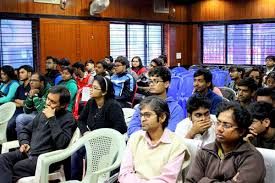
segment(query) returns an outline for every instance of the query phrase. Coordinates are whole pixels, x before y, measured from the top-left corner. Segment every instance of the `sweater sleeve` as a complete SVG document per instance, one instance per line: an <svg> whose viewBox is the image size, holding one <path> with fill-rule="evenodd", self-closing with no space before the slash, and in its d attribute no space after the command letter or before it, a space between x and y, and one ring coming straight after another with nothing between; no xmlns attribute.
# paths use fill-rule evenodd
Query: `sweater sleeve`
<svg viewBox="0 0 275 183"><path fill-rule="evenodd" d="M87 121L89 114L90 110L89 109L92 104L92 99L90 99L87 103L83 110L82 111L77 122L77 125L80 130L81 134L83 134L87 131L89 131L89 129L87 127Z"/></svg>
<svg viewBox="0 0 275 183"><path fill-rule="evenodd" d="M111 104L109 110L107 111L109 119L109 120L113 126L112 128L118 131L122 134L123 134L127 132L127 127L125 121L123 112L120 106L117 102Z"/></svg>
<svg viewBox="0 0 275 183"><path fill-rule="evenodd" d="M30 146L31 137L32 135L33 123L34 119L33 121L23 127L23 128L19 134L18 140L19 138L19 144L21 145L25 144L29 144Z"/></svg>
<svg viewBox="0 0 275 183"><path fill-rule="evenodd" d="M67 147L72 137L73 136L75 123L72 116L71 118L65 117L64 121L60 122L60 120L57 120L55 116L48 119L48 122L51 129L51 135L56 148L59 149L63 149Z"/></svg>
<svg viewBox="0 0 275 183"><path fill-rule="evenodd" d="M0 104L6 103L12 101L12 100L14 97L17 89L19 85L17 82L13 82L10 86L7 96L4 96L0 98Z"/></svg>

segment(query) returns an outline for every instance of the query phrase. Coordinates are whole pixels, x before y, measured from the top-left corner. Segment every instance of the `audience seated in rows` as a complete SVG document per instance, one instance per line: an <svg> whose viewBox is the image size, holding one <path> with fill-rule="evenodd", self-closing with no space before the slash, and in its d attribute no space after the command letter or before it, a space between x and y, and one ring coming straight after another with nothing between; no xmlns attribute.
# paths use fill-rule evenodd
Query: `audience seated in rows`
<svg viewBox="0 0 275 183"><path fill-rule="evenodd" d="M91 88L91 95L92 99L90 99L85 107L81 113L77 123L78 126L82 135L84 135L89 132L101 128L111 128L116 130L123 134L126 133L127 129L123 114L122 108L121 108L119 103L114 99L114 90L112 84L110 80L102 76L98 75L99 76L95 76L93 84ZM74 180L81 180L83 172L83 163L82 159L85 158L86 152L84 146L72 156L72 169L71 178Z"/></svg>
<svg viewBox="0 0 275 183"><path fill-rule="evenodd" d="M188 117L179 123L178 124L175 133L180 136L185 138L192 139L201 140L202 144L200 145L205 145L211 143L215 141L215 128L216 122L217 120L215 115L210 115L210 111L211 105L210 101L206 98L199 96L195 96L190 97L187 102L187 107Z"/></svg>
<svg viewBox="0 0 275 183"><path fill-rule="evenodd" d="M210 114L216 114L216 108L218 104L222 102L222 97L219 96L212 91L213 86L212 81L212 75L210 71L206 69L198 69L194 74L194 94L192 95L197 95L205 97L209 99L211 103Z"/></svg>
<svg viewBox="0 0 275 183"><path fill-rule="evenodd" d="M167 90L168 90L171 79L171 75L170 70L163 66L160 67L156 67L153 69L149 71L149 92L153 95L157 96L163 99L167 102L170 112L170 117L168 121L168 125L167 128L173 132L175 131L177 125L180 121L184 119L183 109L181 108L176 100L171 97L167 97ZM137 107L135 112L129 124L127 134L128 132L128 136L141 129L142 127L140 115L140 109Z"/></svg>
<svg viewBox="0 0 275 183"><path fill-rule="evenodd" d="M71 114L65 110L69 102L70 98L70 93L65 87L61 86L53 86L49 91L46 102L46 108L42 111L37 114L33 121L24 127L20 133L19 136L20 149L8 153L0 154L0 183L9 183L16 182L19 178L30 176L34 176L38 157L41 154L49 152L60 149L63 149L67 147L73 135L75 128L75 123ZM60 167L56 164L50 167L51 171L58 169Z"/></svg>
<svg viewBox="0 0 275 183"><path fill-rule="evenodd" d="M132 104L132 98L134 97L135 81L132 75L127 72L127 66L126 66L128 62L127 58L122 56L120 56L116 58L115 63L115 73L116 74L112 75L111 80L112 81L115 93L115 98L121 105L121 107L126 107L131 108Z"/></svg>
<svg viewBox="0 0 275 183"><path fill-rule="evenodd" d="M185 181L187 183L193 183L202 182L206 183L215 182L232 182L255 183L263 183L265 178L266 170L263 158L260 152L253 146L249 143L244 141L243 138L248 132L251 121L249 112L237 103L224 103L217 111L216 140L215 142L207 145L198 151L194 160L190 168Z"/></svg>
<svg viewBox="0 0 275 183"><path fill-rule="evenodd" d="M250 113L252 117L252 123L250 127L249 128L249 133L246 137L246 140L251 141L251 143L257 147L263 148L274 149L275 151L275 109L273 109L272 105L268 103L262 102L255 102L257 103L252 103L249 107Z"/></svg>
<svg viewBox="0 0 275 183"><path fill-rule="evenodd" d="M241 67L236 65L232 65L229 69L229 73L232 81L229 83L228 87L232 89L236 92L238 91L238 85L241 79L243 79L245 73L245 69Z"/></svg>
<svg viewBox="0 0 275 183"><path fill-rule="evenodd" d="M189 164L190 158L190 154L182 140L176 135L166 128L168 124L168 120L170 115L168 104L162 99L156 96L149 96L142 101L139 107L142 126L142 131L137 132L131 136L128 142L125 154L121 164L119 176L119 182L122 183L156 182L167 182L172 183L177 181L182 170Z"/></svg>
<svg viewBox="0 0 275 183"><path fill-rule="evenodd" d="M16 106L16 110L12 118L9 120L7 128L7 137L8 141L17 139L16 130L15 132L16 124L16 117L20 114L24 113L23 109L24 103L31 88L30 87L30 82L31 76L33 72L33 68L31 66L27 65L23 65L18 69L19 73L19 79L21 83L19 87L17 88L13 101L15 102Z"/></svg>
<svg viewBox="0 0 275 183"><path fill-rule="evenodd" d="M3 83L0 86L0 105L4 103L10 102L14 98L16 91L19 86L19 84L16 79L16 77L14 73L15 72L13 68L14 67L8 66L10 65L6 65L1 68L1 79Z"/></svg>
<svg viewBox="0 0 275 183"><path fill-rule="evenodd" d="M17 136L19 136L19 134L24 126L28 124L33 120L37 113L42 111L44 109L48 93L50 86L46 81L45 77L42 74L38 73L34 73L31 77L30 81L30 85L31 89L29 92L27 97L24 103L24 108L23 106L24 113L21 114L17 116L16 121L16 128Z"/></svg>
<svg viewBox="0 0 275 183"><path fill-rule="evenodd" d="M67 108L68 111L72 112L74 105L77 91L78 91L77 83L76 82L73 78L73 68L69 66L66 66L62 68L62 81L58 84L64 86L69 90L70 94L70 101Z"/></svg>
<svg viewBox="0 0 275 183"><path fill-rule="evenodd" d="M46 71L47 71L45 75L45 76L47 83L48 83L52 86L56 85L62 80L61 75L58 69L57 68L58 63L58 59L54 57L50 56L47 56L46 59Z"/></svg>

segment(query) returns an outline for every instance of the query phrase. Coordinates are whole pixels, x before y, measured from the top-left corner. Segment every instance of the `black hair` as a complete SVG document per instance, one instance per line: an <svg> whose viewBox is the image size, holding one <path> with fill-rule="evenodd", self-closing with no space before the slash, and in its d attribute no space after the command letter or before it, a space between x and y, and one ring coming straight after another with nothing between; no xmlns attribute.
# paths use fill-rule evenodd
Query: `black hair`
<svg viewBox="0 0 275 183"><path fill-rule="evenodd" d="M134 56L136 57L133 57L131 61L132 63L135 58L138 59L139 65L137 68L140 69L143 67L142 61L140 57L139 56Z"/></svg>
<svg viewBox="0 0 275 183"><path fill-rule="evenodd" d="M126 65L127 67L127 63L129 66L129 62L127 58L123 56L118 56L115 60L115 62L118 62L122 64L122 65Z"/></svg>
<svg viewBox="0 0 275 183"><path fill-rule="evenodd" d="M2 65L1 71L3 72L7 75L10 80L15 80L16 78L15 71L14 73L14 68L12 66L8 65L4 65L3 67Z"/></svg>
<svg viewBox="0 0 275 183"><path fill-rule="evenodd" d="M38 75L40 82L43 82L44 83L44 87L48 86L47 85L47 82L46 77L42 74L38 72L35 72L31 75Z"/></svg>
<svg viewBox="0 0 275 183"><path fill-rule="evenodd" d="M84 64L82 64L81 62L77 62L75 63L71 66L78 69L78 68L82 69L80 70L84 72L85 71L85 67Z"/></svg>
<svg viewBox="0 0 275 183"><path fill-rule="evenodd" d="M159 58L155 58L150 61L153 62L158 66L163 66L164 64L164 63L163 59Z"/></svg>
<svg viewBox="0 0 275 183"><path fill-rule="evenodd" d="M243 78L245 73L245 69L241 67L236 65L232 65L229 69L229 72L234 72L232 71L237 70L237 72L241 72L242 74L241 73L241 78Z"/></svg>
<svg viewBox="0 0 275 183"><path fill-rule="evenodd" d="M169 81L170 83L171 79L171 73L169 69L163 66L157 66L159 67L155 67L152 71L151 69L148 74L150 78L151 77L155 76L157 77L161 77L161 78L164 82Z"/></svg>
<svg viewBox="0 0 275 183"><path fill-rule="evenodd" d="M34 72L33 67L32 67L29 65L23 65L19 67L18 70L19 71L22 69L27 70L25 71L29 72L33 73Z"/></svg>
<svg viewBox="0 0 275 183"><path fill-rule="evenodd" d="M107 99L114 98L114 91L112 82L110 81L111 80L105 77L100 75L96 75L94 78L94 82L95 80L99 83L102 93L105 93L106 91L106 95L104 95L104 98Z"/></svg>
<svg viewBox="0 0 275 183"><path fill-rule="evenodd" d="M93 60L91 59L89 59L89 60L85 62L85 65L89 64L87 63L94 64L95 64Z"/></svg>
<svg viewBox="0 0 275 183"><path fill-rule="evenodd" d="M203 68L199 69L194 73L194 78L202 75L204 76L204 79L206 83L210 82L211 83L209 87L211 89L213 88L212 79L212 74L210 70Z"/></svg>
<svg viewBox="0 0 275 183"><path fill-rule="evenodd" d="M108 65L106 61L105 60L101 60L97 62L96 65L99 64L100 64L104 67L103 68L107 70L108 69Z"/></svg>
<svg viewBox="0 0 275 183"><path fill-rule="evenodd" d="M275 71L273 71L268 74L266 79L271 78L275 80Z"/></svg>
<svg viewBox="0 0 275 183"><path fill-rule="evenodd" d="M252 92L256 91L258 87L254 79L253 79L249 77L244 77L246 78L241 79L239 83L238 82L238 86L247 86L250 91Z"/></svg>
<svg viewBox="0 0 275 183"><path fill-rule="evenodd" d="M61 105L65 105L69 103L70 101L70 93L68 89L64 86L58 85L54 86L53 86L49 89L49 93L55 94L59 94L60 96L59 100L60 104Z"/></svg>
<svg viewBox="0 0 275 183"><path fill-rule="evenodd" d="M113 62L113 57L111 56L106 56L104 57L109 59L112 64Z"/></svg>
<svg viewBox="0 0 275 183"><path fill-rule="evenodd" d="M196 95L194 95L190 97L187 102L187 112L191 115L194 111L199 109L200 107L208 109L212 108L211 107L211 103L209 99L208 98Z"/></svg>
<svg viewBox="0 0 275 183"><path fill-rule="evenodd" d="M248 131L248 129L251 124L251 118L250 114L247 109L246 109L239 104L240 103L234 102L225 102L225 101L218 105L217 109L217 114L216 116L218 117L220 113L225 111L232 110L233 112L233 116L232 118L236 123L239 128L245 130L246 133L244 134L245 136Z"/></svg>
<svg viewBox="0 0 275 183"><path fill-rule="evenodd" d="M256 97L259 96L269 96L273 99L271 100L275 100L275 89L269 88L260 88L256 91L255 95Z"/></svg>
<svg viewBox="0 0 275 183"><path fill-rule="evenodd" d="M67 58L62 58L58 61L58 65L63 66L69 66L70 64L70 60Z"/></svg>
<svg viewBox="0 0 275 183"><path fill-rule="evenodd" d="M162 59L164 64L168 63L167 62L167 56L163 54L158 57L158 58Z"/></svg>
<svg viewBox="0 0 275 183"><path fill-rule="evenodd" d="M141 109L146 106L149 106L151 110L155 112L158 118L162 115L164 114L166 115L166 119L165 120L162 124L162 127L164 130L166 126L167 128L169 117L170 119L170 113L168 105L166 101L156 96L150 96L145 98L141 101L139 108L140 106L140 110Z"/></svg>
<svg viewBox="0 0 275 183"><path fill-rule="evenodd" d="M265 60L265 61L269 59L274 61L275 63L275 56L271 55L270 55L266 57Z"/></svg>
<svg viewBox="0 0 275 183"><path fill-rule="evenodd" d="M73 77L74 69L72 67L68 66L64 66L63 68L62 66L62 71L67 70Z"/></svg>
<svg viewBox="0 0 275 183"><path fill-rule="evenodd" d="M263 77L263 73L260 68L256 67L253 67L252 69L248 71L245 75L245 77L251 77L249 75L254 71L255 72L259 72L259 79L260 77L258 87L261 87L262 85Z"/></svg>
<svg viewBox="0 0 275 183"><path fill-rule="evenodd" d="M272 115L272 108L273 110L272 104L271 104L264 102L254 102L249 105L249 111L251 115L252 119L263 120L267 118L270 119L270 127L274 128L275 126L274 117Z"/></svg>
<svg viewBox="0 0 275 183"><path fill-rule="evenodd" d="M46 60L50 59L53 60L53 63L58 64L58 59L55 57L51 56L47 56L46 59Z"/></svg>

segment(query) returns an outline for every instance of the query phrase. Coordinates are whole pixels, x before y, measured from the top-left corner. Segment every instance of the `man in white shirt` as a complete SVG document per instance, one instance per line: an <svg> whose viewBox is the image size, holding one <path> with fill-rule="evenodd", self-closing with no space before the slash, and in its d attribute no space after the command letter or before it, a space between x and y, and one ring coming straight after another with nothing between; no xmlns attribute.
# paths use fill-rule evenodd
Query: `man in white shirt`
<svg viewBox="0 0 275 183"><path fill-rule="evenodd" d="M185 138L192 139L201 140L202 144L200 145L205 145L215 141L215 124L217 120L215 116L216 115L210 115L210 111L211 105L210 100L204 97L198 96L193 95L195 96L190 97L188 101L187 102L187 107L188 117L183 120L179 123L177 125L175 132L178 135Z"/></svg>

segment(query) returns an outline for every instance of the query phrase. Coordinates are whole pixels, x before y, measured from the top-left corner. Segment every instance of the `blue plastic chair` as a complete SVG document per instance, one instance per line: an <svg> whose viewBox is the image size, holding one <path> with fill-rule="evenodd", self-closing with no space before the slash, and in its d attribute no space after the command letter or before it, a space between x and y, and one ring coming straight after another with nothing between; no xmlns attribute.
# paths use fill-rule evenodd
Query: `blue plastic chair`
<svg viewBox="0 0 275 183"><path fill-rule="evenodd" d="M171 96L172 97L176 100L178 100L178 99L181 95L181 91L183 83L182 82L182 78L178 76L172 76L171 78L170 87L169 85L167 96Z"/></svg>

